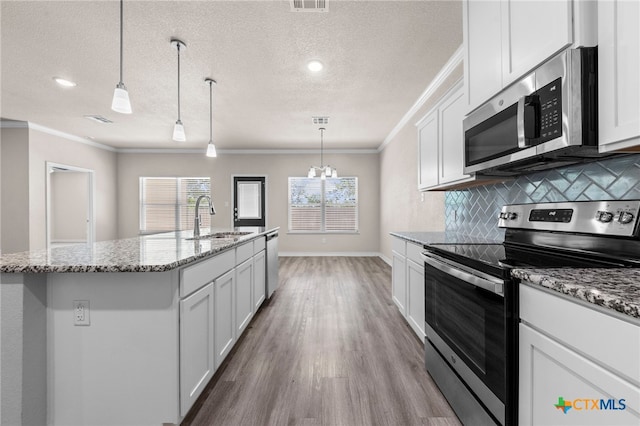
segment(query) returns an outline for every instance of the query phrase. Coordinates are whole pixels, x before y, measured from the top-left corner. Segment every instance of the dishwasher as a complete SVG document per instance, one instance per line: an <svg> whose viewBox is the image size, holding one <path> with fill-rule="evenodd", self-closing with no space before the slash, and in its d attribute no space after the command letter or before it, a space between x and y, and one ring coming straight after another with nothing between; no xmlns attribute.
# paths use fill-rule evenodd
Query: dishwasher
<svg viewBox="0 0 640 426"><path fill-rule="evenodd" d="M267 298L270 298L278 286L279 281L278 278L278 269L279 265L278 254L278 231L274 231L267 234L266 237L267 272L266 289Z"/></svg>

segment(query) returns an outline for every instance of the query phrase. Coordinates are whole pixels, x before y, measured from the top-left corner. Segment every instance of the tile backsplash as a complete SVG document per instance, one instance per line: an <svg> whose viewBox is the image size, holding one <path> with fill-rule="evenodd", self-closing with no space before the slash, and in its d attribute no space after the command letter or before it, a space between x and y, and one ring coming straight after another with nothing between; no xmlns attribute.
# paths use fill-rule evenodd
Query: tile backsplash
<svg viewBox="0 0 640 426"><path fill-rule="evenodd" d="M505 232L497 227L497 218L501 207L505 204L571 201L640 199L640 155L635 154L602 161L571 166L533 174L524 175L502 183L455 191L447 191L445 198L445 219L446 231L466 234L470 236L501 240Z"/></svg>

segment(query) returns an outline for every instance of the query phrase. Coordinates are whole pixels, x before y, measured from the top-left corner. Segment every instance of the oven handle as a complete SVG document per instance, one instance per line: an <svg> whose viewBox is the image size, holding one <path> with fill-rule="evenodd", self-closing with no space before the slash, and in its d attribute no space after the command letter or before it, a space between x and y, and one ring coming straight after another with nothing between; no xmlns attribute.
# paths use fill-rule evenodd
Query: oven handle
<svg viewBox="0 0 640 426"><path fill-rule="evenodd" d="M493 293L504 297L504 282L499 279L491 277L484 278L461 269L465 269L465 267L456 263L448 261L443 258L432 253L426 254L421 252L421 255L425 263L447 274L455 277L477 287L484 289Z"/></svg>

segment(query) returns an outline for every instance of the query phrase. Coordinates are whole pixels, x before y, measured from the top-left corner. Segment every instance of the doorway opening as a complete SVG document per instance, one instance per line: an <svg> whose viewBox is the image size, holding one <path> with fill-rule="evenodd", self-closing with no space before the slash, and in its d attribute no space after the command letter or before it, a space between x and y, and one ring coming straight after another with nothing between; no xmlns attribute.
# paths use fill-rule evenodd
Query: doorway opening
<svg viewBox="0 0 640 426"><path fill-rule="evenodd" d="M233 176L233 227L248 226L266 227L266 176Z"/></svg>
<svg viewBox="0 0 640 426"><path fill-rule="evenodd" d="M95 239L94 183L94 170L50 162L46 162L46 191L47 245L48 249L65 246L85 244L89 245L94 243Z"/></svg>

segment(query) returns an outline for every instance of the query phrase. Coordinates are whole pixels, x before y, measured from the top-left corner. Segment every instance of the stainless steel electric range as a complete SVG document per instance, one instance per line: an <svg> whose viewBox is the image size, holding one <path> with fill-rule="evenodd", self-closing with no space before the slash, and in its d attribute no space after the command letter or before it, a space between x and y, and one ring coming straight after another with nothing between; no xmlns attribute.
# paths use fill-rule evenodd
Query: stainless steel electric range
<svg viewBox="0 0 640 426"><path fill-rule="evenodd" d="M511 278L510 271L514 268L541 267L640 267L640 245L639 230L640 200L626 201L596 201L509 205L503 207L498 219L498 226L506 228L504 242L500 244L433 244L426 246L423 255L425 263L425 314L426 322L425 365L462 422L471 425L517 425L518 281Z"/></svg>

